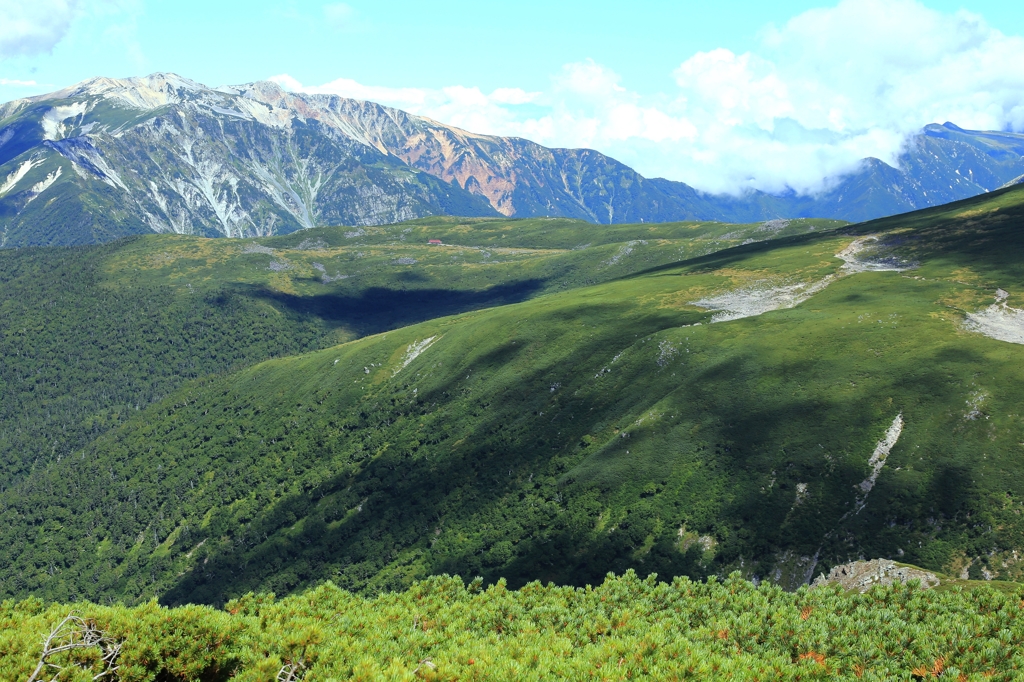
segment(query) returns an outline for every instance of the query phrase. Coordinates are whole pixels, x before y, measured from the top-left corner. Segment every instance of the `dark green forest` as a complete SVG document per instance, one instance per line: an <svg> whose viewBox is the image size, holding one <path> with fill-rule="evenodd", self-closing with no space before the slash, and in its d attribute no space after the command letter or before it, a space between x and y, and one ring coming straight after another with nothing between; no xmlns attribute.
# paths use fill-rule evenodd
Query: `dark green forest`
<svg viewBox="0 0 1024 682"><path fill-rule="evenodd" d="M850 227L810 221L767 232L763 226L692 224L600 228L577 222L432 219L382 229L334 229L251 242L158 236L115 245L93 268L102 275L92 291L172 290L177 302L235 300L239 318L261 315L303 353L260 346L270 361L202 349L224 364L170 377L181 386L121 415L15 479L0 496L0 590L13 598L32 594L49 599L222 604L251 590L291 594L328 580L357 594L402 589L431 575L448 572L518 587L538 579L572 585L595 583L609 571L703 578L732 572L794 588L832 566L860 556L891 557L955 575L1017 580L1024 546L1020 346L970 330L965 322L1004 292L1011 306L1023 294L1019 227L1024 195L1019 189L917 214ZM873 451L897 423L903 425L882 465L873 469ZM718 322L733 305L756 308Z"/></svg>

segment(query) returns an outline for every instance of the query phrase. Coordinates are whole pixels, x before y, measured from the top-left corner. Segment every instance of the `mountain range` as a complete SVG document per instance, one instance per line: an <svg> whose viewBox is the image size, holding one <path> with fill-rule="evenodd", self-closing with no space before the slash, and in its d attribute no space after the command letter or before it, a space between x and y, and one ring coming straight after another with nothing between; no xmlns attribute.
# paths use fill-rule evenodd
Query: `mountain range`
<svg viewBox="0 0 1024 682"><path fill-rule="evenodd" d="M963 130L952 124L930 125L908 143L895 168L877 159L865 159L855 173L835 180L819 195L749 193L739 196L705 194L681 182L647 177L596 150L548 148L525 139L476 134L375 103L333 96L290 93L270 81L213 89L173 74L155 74L142 78L95 78L56 92L0 105L0 247L103 242L130 234L163 233L237 237L271 236L324 225L371 226L436 215L574 218L604 224L689 220L751 222L782 218L816 217L860 221L964 199L1019 181L1024 177L1024 135Z"/></svg>

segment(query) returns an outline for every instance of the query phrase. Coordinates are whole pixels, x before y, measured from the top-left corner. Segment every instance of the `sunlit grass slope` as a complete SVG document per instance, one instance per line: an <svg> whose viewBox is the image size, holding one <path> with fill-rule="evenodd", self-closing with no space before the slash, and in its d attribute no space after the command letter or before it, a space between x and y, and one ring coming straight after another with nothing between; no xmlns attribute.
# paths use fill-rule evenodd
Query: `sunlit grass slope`
<svg viewBox="0 0 1024 682"><path fill-rule="evenodd" d="M247 366L269 358L319 348L444 315L528 299L547 291L563 290L632 273L649 266L720 249L751 239L765 239L834 227L834 221L797 221L787 224L737 226L711 223L601 227L578 221L466 221L445 219L374 228L324 228L266 240L205 239L172 235L149 235L96 247L0 251L0 471L5 487L31 469L62 459L94 437L180 386L183 381ZM442 237L447 245L428 248L427 240Z"/></svg>
<svg viewBox="0 0 1024 682"><path fill-rule="evenodd" d="M4 593L48 596L220 602L252 589L287 592L330 578L343 587L375 594L440 571L520 584L536 578L567 584L595 582L609 570L700 577L732 571L793 586L848 558L884 556L971 577L1020 578L1024 548L1024 423L1020 413L1024 347L965 330L964 316L990 305L1001 288L1015 306L1024 295L1023 188L927 212L831 232L751 244L508 305L455 314L193 384L3 494L0 541ZM697 301L764 301L769 294L807 299L798 305L727 322ZM857 239L867 263L917 267L906 271L850 271L836 254L849 252ZM878 459L878 442L894 432L888 457Z"/></svg>

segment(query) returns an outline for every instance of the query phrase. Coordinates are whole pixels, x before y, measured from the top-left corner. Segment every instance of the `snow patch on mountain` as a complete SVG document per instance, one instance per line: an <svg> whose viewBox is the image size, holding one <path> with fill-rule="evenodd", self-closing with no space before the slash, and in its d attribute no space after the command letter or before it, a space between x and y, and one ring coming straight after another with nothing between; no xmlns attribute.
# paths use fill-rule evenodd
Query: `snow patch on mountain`
<svg viewBox="0 0 1024 682"><path fill-rule="evenodd" d="M248 117L262 124L276 128L290 128L295 113L289 110L242 98L238 98L235 103Z"/></svg>
<svg viewBox="0 0 1024 682"><path fill-rule="evenodd" d="M267 194L282 208L290 214L306 229L315 227L315 209L306 203L304 199L289 183L280 169L272 169L258 163L252 163L248 166L255 178L261 181L263 191ZM319 183L315 188L319 190ZM315 199L315 191L313 195Z"/></svg>
<svg viewBox="0 0 1024 682"><path fill-rule="evenodd" d="M858 513L866 503L866 496L873 488L889 454L900 438L904 427L904 421L901 412L893 421L882 440L878 442L875 449L868 462L871 472L868 477L857 486L860 491L861 496L857 504Z"/></svg>
<svg viewBox="0 0 1024 682"><path fill-rule="evenodd" d="M210 108L213 112L225 115L232 116L243 119L247 120L251 120L251 117L241 112L233 110L227 109L217 106L210 106Z"/></svg>
<svg viewBox="0 0 1024 682"><path fill-rule="evenodd" d="M82 117L91 109L90 102L82 101L50 108L43 116L40 122L44 135L45 140L55 141L63 139L74 126L66 126L64 122L68 119Z"/></svg>
<svg viewBox="0 0 1024 682"><path fill-rule="evenodd" d="M875 235L868 235L855 240L835 256L844 261L843 269L850 272L882 272L887 271L902 272L913 268L913 264L900 260L894 257L880 258L867 258L866 254L873 252L871 244L879 244L879 237Z"/></svg>
<svg viewBox="0 0 1024 682"><path fill-rule="evenodd" d="M56 170L50 173L41 181L33 185L29 191L29 196L26 202L26 204L31 202L56 182L56 180L62 175L62 167L58 166Z"/></svg>
<svg viewBox="0 0 1024 682"><path fill-rule="evenodd" d="M4 182L0 186L0 196L7 194L10 190L14 188L20 180L24 178L27 173L35 166L43 162L40 160L27 160L18 166L14 171L9 174Z"/></svg>
<svg viewBox="0 0 1024 682"><path fill-rule="evenodd" d="M177 188L182 197L190 196L194 209L202 202L212 210L227 237L241 236L235 229L237 223L245 222L248 217L247 213L241 208L238 193L238 178L231 173L220 164L211 160L204 159L190 164L195 173L188 184L197 190L201 201L197 201L195 195L191 195L185 191L185 181L178 182Z"/></svg>
<svg viewBox="0 0 1024 682"><path fill-rule="evenodd" d="M836 279L861 272L904 271L913 268L913 264L893 257L881 258L867 258L863 255L870 249L869 244L878 241L878 235L869 235L855 240L835 255L845 262L837 274L828 276L816 282L807 282L773 287L769 280L763 280L746 287L694 301L693 305L709 310L718 311L712 317L711 323L722 322L754 316L775 310L792 308L829 286Z"/></svg>

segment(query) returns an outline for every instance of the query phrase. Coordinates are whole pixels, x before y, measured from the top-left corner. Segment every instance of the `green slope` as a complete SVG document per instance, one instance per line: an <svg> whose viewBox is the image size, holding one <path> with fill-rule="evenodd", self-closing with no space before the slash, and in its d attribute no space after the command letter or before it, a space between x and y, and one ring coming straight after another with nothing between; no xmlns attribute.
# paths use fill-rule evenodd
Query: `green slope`
<svg viewBox="0 0 1024 682"><path fill-rule="evenodd" d="M290 591L329 578L355 591L398 588L430 573L453 572L520 584L536 578L571 584L594 582L611 569L697 577L734 570L793 586L836 562L859 556L889 556L947 572L1017 579L1024 545L1021 392L1024 348L964 330L964 315L986 308L1000 286L1015 303L1024 292L1021 251L1024 190L1016 189L926 212L846 229L741 246L576 289L552 292L524 302L435 319L302 356L271 361L226 377L196 382L64 460L37 471L1 497L0 561L4 593L76 597L218 602L251 589ZM755 300L768 289L810 297L795 307L720 323L693 302L738 291ZM869 233L881 235L869 260L918 264L912 272L845 272L838 254ZM899 417L904 427L871 489L869 457ZM599 261L605 271L636 254L620 243ZM415 227L420 237L446 224Z"/></svg>
<svg viewBox="0 0 1024 682"><path fill-rule="evenodd" d="M30 249L0 253L0 475L6 488L29 469L60 460L111 426L172 391L187 380L239 368L273 357L314 349L447 314L522 300L542 293L614 278L650 266L741 242L829 227L830 221L797 221L780 232L765 231L760 225L687 224L616 227L614 232L594 234L598 227L578 221L467 221L444 220L368 229L324 228L276 239L240 241L157 235L124 240L105 246L68 249ZM466 246L427 247L428 233ZM638 235L653 237L644 244L623 245ZM509 247L479 249L496 239ZM589 240L603 245L572 250ZM530 241L542 244L540 248L519 248Z"/></svg>

